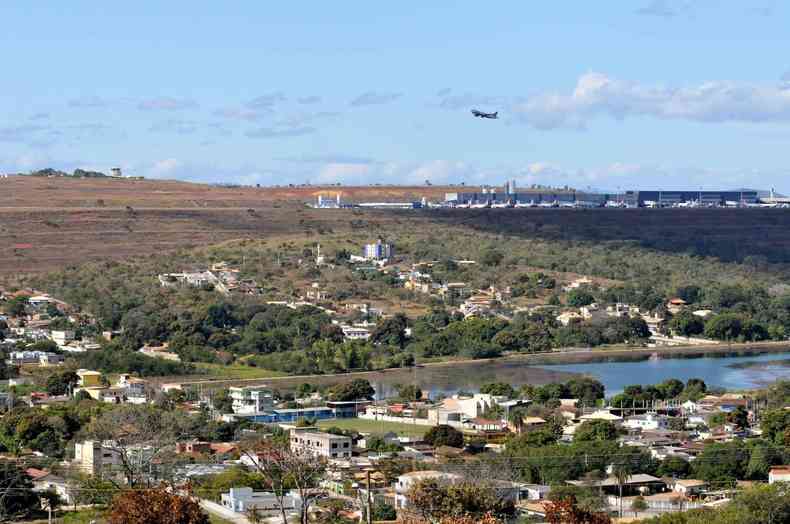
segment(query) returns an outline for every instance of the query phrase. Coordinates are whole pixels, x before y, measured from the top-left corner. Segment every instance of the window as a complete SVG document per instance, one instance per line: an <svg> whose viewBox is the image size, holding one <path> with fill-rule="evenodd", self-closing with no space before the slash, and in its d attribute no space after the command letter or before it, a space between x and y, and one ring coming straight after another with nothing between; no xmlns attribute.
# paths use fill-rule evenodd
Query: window
<svg viewBox="0 0 790 524"><path fill-rule="evenodd" d="M339 446L338 445L337 443L332 443L331 447L333 448L331 449L335 449Z"/></svg>
<svg viewBox="0 0 790 524"><path fill-rule="evenodd" d="M344 442L343 444L343 448L348 448L349 446L349 442Z"/></svg>
<svg viewBox="0 0 790 524"><path fill-rule="evenodd" d="M337 453L333 453L330 455L334 458L335 458L337 457Z"/></svg>

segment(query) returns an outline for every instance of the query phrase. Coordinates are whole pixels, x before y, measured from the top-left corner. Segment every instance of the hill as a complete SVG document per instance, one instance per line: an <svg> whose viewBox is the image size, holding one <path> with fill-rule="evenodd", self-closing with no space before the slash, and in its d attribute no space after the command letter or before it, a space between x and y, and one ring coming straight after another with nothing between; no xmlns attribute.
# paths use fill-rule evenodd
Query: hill
<svg viewBox="0 0 790 524"><path fill-rule="evenodd" d="M461 239L473 232L489 234L506 244L508 238L540 241L572 257L592 248L608 253L612 269L623 265L619 257L637 250L711 257L726 261L747 261L751 267L772 272L785 269L774 265L790 263L790 211L779 209L602 209L584 210L562 209L511 209L390 211L376 210L309 210L304 204L320 194L330 195L340 190L346 198L358 200L407 200L419 197L440 198L450 187L371 186L367 187L219 187L175 181L25 176L0 179L0 274L35 273L100 259L157 254L185 247L205 246L233 239L318 239L329 233L365 242L378 234L394 236L454 229ZM570 271L585 270L585 260L564 261Z"/></svg>

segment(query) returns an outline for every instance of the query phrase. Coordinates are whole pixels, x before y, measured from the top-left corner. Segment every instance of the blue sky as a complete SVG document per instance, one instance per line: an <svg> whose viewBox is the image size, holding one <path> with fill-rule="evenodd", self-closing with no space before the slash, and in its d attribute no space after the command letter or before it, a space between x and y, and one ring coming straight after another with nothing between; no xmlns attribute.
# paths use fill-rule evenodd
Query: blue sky
<svg viewBox="0 0 790 524"><path fill-rule="evenodd" d="M274 184L301 183L499 183L513 177L521 184L569 185L580 188L761 187L790 192L786 148L790 135L789 7L780 2L646 0L599 2L377 2L143 1L122 3L73 0L69 2L0 2L3 86L0 90L0 172L15 172L50 166L65 169L122 167L128 174L199 181ZM500 120L479 120L470 115L469 109L499 110Z"/></svg>

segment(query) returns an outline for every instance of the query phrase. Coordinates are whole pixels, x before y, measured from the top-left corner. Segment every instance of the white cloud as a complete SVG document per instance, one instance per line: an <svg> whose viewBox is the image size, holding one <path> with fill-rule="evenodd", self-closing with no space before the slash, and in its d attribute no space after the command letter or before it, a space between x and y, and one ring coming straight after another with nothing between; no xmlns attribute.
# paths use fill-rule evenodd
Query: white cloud
<svg viewBox="0 0 790 524"><path fill-rule="evenodd" d="M350 102L350 106L358 107L372 105L379 105L393 102L403 95L400 93L382 93L371 91L359 95Z"/></svg>
<svg viewBox="0 0 790 524"><path fill-rule="evenodd" d="M330 184L340 182L344 184L353 185L368 184L372 181L370 177L371 169L370 165L355 163L329 163L320 168L316 182Z"/></svg>
<svg viewBox="0 0 790 524"><path fill-rule="evenodd" d="M308 105L314 104L318 103L322 101L322 97L314 95L310 96L309 96L298 98L297 101L299 104Z"/></svg>
<svg viewBox="0 0 790 524"><path fill-rule="evenodd" d="M149 174L152 178L161 178L171 176L182 168L184 164L180 160L173 158L169 158L154 162L148 170Z"/></svg>
<svg viewBox="0 0 790 524"><path fill-rule="evenodd" d="M238 108L227 108L223 109L220 109L214 112L214 115L220 117L237 120L254 121L260 120L272 112L269 108L250 109Z"/></svg>
<svg viewBox="0 0 790 524"><path fill-rule="evenodd" d="M703 122L790 122L790 89L783 86L771 86L739 83L726 81L714 81L688 87L673 87L646 85L612 78L604 74L592 72L580 76L575 88L570 94L550 93L539 94L514 105L512 109L517 119L540 129L567 128L583 128L591 119L601 115L619 119L635 116L650 116L662 119L673 119Z"/></svg>
<svg viewBox="0 0 790 524"><path fill-rule="evenodd" d="M648 16L652 16L666 18L672 18L679 14L679 8L673 6L666 0L651 0L648 4L636 10L637 14Z"/></svg>
<svg viewBox="0 0 790 524"><path fill-rule="evenodd" d="M278 103L286 101L286 96L281 92L274 92L257 97L246 104L249 108L257 109L270 108Z"/></svg>
<svg viewBox="0 0 790 524"><path fill-rule="evenodd" d="M158 97L141 101L138 105L138 109L148 111L174 111L197 108L198 104L194 100L188 99L181 99L169 97Z"/></svg>

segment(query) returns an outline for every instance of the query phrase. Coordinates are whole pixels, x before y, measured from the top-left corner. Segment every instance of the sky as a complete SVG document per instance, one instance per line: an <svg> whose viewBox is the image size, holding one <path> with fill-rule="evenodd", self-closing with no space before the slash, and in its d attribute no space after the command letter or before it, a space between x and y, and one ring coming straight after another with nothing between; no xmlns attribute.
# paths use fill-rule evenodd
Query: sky
<svg viewBox="0 0 790 524"><path fill-rule="evenodd" d="M98 1L0 2L2 69L0 93L0 173L24 172L45 167L107 170L118 165L128 175L202 182L273 185L312 183L501 184L512 178L521 186L532 184L599 189L725 189L747 187L790 192L787 146L790 139L790 5L774 0L647 0L595 2L453 1L343 2L179 1L98 2ZM499 120L474 119L469 110L499 111Z"/></svg>

